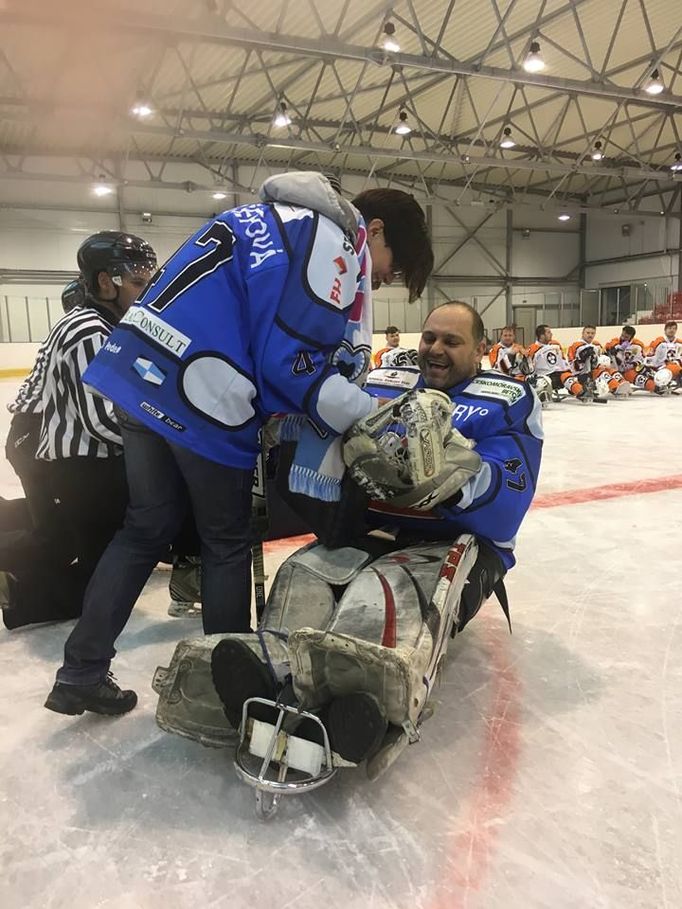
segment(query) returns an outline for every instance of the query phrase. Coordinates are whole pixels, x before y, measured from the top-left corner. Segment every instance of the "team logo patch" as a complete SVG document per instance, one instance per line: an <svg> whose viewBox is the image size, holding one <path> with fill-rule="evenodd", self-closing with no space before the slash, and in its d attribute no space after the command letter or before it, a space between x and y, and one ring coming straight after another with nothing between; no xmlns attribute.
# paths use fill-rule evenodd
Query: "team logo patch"
<svg viewBox="0 0 682 909"><path fill-rule="evenodd" d="M333 354L331 360L332 365L336 367L341 374L350 381L355 381L368 370L370 363L371 351L368 345L361 345L357 347L352 346L348 341L343 340L340 345Z"/></svg>
<svg viewBox="0 0 682 909"><path fill-rule="evenodd" d="M132 367L143 380L155 385L160 386L164 381L166 377L166 373L150 360L139 356L133 363Z"/></svg>

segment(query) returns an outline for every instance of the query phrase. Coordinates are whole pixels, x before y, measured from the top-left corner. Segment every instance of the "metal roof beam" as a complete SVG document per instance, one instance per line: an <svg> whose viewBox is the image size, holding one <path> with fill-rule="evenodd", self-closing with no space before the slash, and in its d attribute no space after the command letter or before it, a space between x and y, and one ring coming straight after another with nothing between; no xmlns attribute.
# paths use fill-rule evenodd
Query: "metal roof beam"
<svg viewBox="0 0 682 909"><path fill-rule="evenodd" d="M664 94L654 97L639 89L630 89L604 82L573 80L527 73L522 69L512 70L482 65L472 65L454 60L400 53L388 55L384 50L346 43L329 36L317 39L255 31L233 27L213 16L205 15L181 23L174 17L149 14L137 9L128 16L120 10L112 10L89 3L81 10L80 5L40 7L40 23L55 27L70 28L77 22L80 28L87 24L96 30L103 27L115 31L151 34L166 39L203 41L207 43L256 49L333 60L344 59L380 65L388 63L414 69L452 75L465 75L599 97L628 100L639 105L661 109L682 108L682 97ZM29 6L22 10L0 11L0 23L36 23Z"/></svg>

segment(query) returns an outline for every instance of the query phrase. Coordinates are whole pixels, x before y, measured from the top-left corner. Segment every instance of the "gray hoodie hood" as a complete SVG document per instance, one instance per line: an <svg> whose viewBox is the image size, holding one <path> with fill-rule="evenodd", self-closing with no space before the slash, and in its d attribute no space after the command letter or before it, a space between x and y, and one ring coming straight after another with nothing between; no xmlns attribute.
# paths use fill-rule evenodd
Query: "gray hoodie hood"
<svg viewBox="0 0 682 909"><path fill-rule="evenodd" d="M268 203L277 202L295 205L311 209L329 218L356 242L360 214L356 208L337 193L323 174L316 172L289 172L269 177L259 189L259 196L262 201Z"/></svg>

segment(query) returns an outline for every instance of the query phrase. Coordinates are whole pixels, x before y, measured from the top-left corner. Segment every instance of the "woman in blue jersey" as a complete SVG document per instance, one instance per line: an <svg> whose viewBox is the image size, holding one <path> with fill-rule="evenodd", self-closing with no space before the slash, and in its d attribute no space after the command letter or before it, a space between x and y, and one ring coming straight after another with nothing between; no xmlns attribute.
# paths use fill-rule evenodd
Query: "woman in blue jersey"
<svg viewBox="0 0 682 909"><path fill-rule="evenodd" d="M249 630L250 624L250 512L252 477L257 455L259 429L272 412L298 413L310 417L321 435L338 436L377 405L357 384L367 370L371 349L371 290L400 277L413 300L421 293L434 261L423 211L412 197L398 190L368 190L349 204L336 194L324 176L312 174L283 174L267 180L259 202L219 214L185 243L157 273L86 374L86 382L115 403L125 451L130 500L125 523L104 554L87 591L83 615L66 643L64 664L45 706L60 713L124 713L136 706L136 693L121 690L108 674L116 640L157 560L173 539L186 513L188 493L201 539L203 624L205 633Z"/></svg>

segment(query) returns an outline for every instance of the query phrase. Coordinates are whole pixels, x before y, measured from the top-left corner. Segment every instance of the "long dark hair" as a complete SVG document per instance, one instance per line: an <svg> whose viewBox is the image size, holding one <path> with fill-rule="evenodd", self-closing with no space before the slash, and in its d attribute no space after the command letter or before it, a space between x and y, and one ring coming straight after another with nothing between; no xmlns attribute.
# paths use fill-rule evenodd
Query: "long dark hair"
<svg viewBox="0 0 682 909"><path fill-rule="evenodd" d="M371 189L363 192L352 200L368 223L375 218L383 221L386 244L391 248L395 268L403 272L405 285L409 293L409 301L413 302L421 295L434 265L434 256L423 210L412 195L396 189Z"/></svg>

